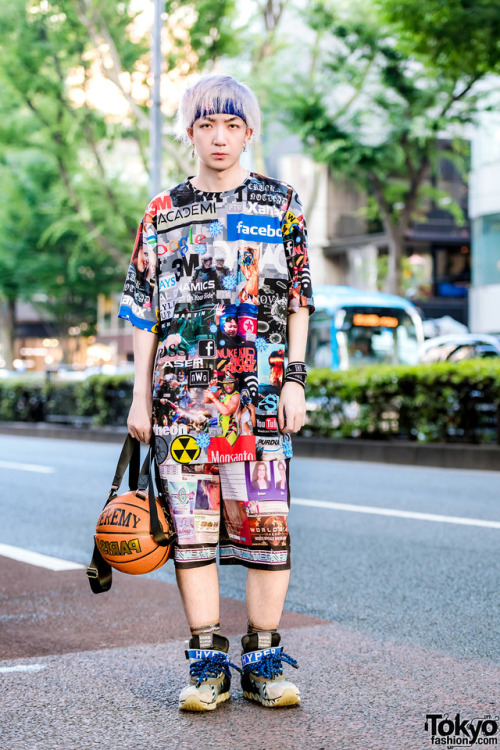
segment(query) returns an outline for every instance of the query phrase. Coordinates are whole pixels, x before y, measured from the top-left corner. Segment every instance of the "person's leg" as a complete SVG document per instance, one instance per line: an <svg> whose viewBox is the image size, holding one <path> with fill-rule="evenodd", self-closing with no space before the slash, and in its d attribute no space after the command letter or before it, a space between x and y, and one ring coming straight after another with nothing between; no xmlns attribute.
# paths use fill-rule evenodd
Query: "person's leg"
<svg viewBox="0 0 500 750"><path fill-rule="evenodd" d="M185 613L191 632L191 637L188 643L186 652L190 662L190 680L179 696L179 708L183 710L196 711L214 710L217 705L230 697L230 662L228 658L229 640L220 634L219 613L219 594L217 568L215 562L208 565L188 569L176 568L176 575Z"/></svg>
<svg viewBox="0 0 500 750"><path fill-rule="evenodd" d="M280 622L290 576L290 570L267 570L249 569L247 575L247 615L248 619L247 634L242 639L242 666L243 672L241 682L244 697L267 707L276 707L296 705L300 702L300 693L296 685L286 678L283 673L283 662L296 667L298 663L283 652L280 646L281 637L277 630Z"/></svg>
<svg viewBox="0 0 500 750"><path fill-rule="evenodd" d="M281 638L278 630L290 578L290 548L286 521L290 500L287 485L283 512L285 519L281 526L281 530L287 532L280 548L273 547L275 554L281 551L283 564L287 565L287 569L274 570L271 563L267 569L249 568L247 574L246 597L248 625L247 633L242 639L242 675L241 682L244 697L267 707L290 706L300 703L300 693L296 685L283 675L283 662L297 668L297 662L285 653L280 646ZM275 486L269 491L270 498L276 503L276 494L281 490ZM287 463L287 484L288 486L288 461ZM277 474L273 473L275 483Z"/></svg>
<svg viewBox="0 0 500 750"><path fill-rule="evenodd" d="M282 662L296 666L296 662L280 649L280 635L277 631L282 613L290 575L290 548L288 530L286 522L289 506L289 493L278 488L272 481L268 492L258 491L257 497L252 487L251 478L253 466L250 462L220 465L222 507L225 534L221 534L220 547L220 564L243 564L248 568L246 593L248 625L247 634L242 637L242 674L241 681L244 697L270 707L294 705L300 702L300 694L297 687L283 676ZM258 500L260 514L255 516L255 504ZM274 472L268 470L268 476L274 477ZM273 505L266 507L266 501L272 501ZM234 543L234 538L241 539L240 543ZM279 502L281 507L275 510Z"/></svg>
<svg viewBox="0 0 500 750"><path fill-rule="evenodd" d="M220 634L219 613L219 591L217 569L215 560L218 532L216 523L212 540L208 544L206 530L202 535L196 531L195 512L192 501L187 502L201 477L186 471L187 478L167 479L170 506L179 540L175 550L176 577L185 613L191 632L191 638L187 641L186 655L189 660L189 683L181 692L179 698L179 708L183 710L196 711L212 710L230 697L230 663L228 658L229 640ZM213 473L213 467L206 466L212 485L212 499L215 506L219 504L217 490L218 475ZM211 560L208 564L200 564L200 558Z"/></svg>
<svg viewBox="0 0 500 750"><path fill-rule="evenodd" d="M274 630L278 628L281 617L290 578L290 570L272 571L268 570L248 569L246 587L246 601L249 632L260 630Z"/></svg>
<svg viewBox="0 0 500 750"><path fill-rule="evenodd" d="M198 634L219 625L219 589L217 568L215 561L208 565L187 569L176 568L176 577L185 613L192 635Z"/></svg>

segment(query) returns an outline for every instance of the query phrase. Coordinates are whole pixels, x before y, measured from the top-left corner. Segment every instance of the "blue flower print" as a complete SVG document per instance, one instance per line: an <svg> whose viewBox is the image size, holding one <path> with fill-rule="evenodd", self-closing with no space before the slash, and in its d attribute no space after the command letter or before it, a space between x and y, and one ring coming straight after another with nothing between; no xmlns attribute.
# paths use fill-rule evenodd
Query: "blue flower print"
<svg viewBox="0 0 500 750"><path fill-rule="evenodd" d="M199 254L199 255L203 255L207 252L208 248L209 247L205 244L196 243L195 246L195 252Z"/></svg>
<svg viewBox="0 0 500 750"><path fill-rule="evenodd" d="M198 353L198 350L196 346L192 346L189 350L189 356L195 358L193 357L197 357Z"/></svg>
<svg viewBox="0 0 500 750"><path fill-rule="evenodd" d="M209 329L211 333L216 333L217 331L217 326L215 324L211 324Z"/></svg>

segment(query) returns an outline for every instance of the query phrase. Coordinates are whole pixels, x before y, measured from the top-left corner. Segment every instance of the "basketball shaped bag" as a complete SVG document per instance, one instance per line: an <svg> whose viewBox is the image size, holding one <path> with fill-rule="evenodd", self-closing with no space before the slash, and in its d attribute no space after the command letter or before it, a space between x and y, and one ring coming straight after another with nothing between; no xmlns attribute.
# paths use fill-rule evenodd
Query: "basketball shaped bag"
<svg viewBox="0 0 500 750"><path fill-rule="evenodd" d="M152 461L154 449L154 437L140 473L140 442L128 435L122 450L113 482L105 505L97 521L93 557L87 572L91 588L94 593L109 591L112 581L112 567L122 572L135 575L148 573L162 566L171 555L176 536L165 499L161 493L162 484L157 474L157 484L161 497L155 497L152 473ZM127 465L129 470L129 492L117 495Z"/></svg>

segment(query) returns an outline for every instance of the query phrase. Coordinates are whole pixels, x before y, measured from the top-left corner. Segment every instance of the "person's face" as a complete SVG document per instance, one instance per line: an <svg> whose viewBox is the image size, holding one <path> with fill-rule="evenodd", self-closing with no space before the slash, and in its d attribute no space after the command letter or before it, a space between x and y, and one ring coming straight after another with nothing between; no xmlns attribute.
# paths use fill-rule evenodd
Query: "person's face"
<svg viewBox="0 0 500 750"><path fill-rule="evenodd" d="M229 394L233 392L235 388L235 384L232 382L227 382L223 384L223 387L226 393Z"/></svg>
<svg viewBox="0 0 500 750"><path fill-rule="evenodd" d="M212 263L212 258L204 258L203 260L203 264L204 268L210 268Z"/></svg>
<svg viewBox="0 0 500 750"><path fill-rule="evenodd" d="M144 273L148 269L149 265L149 261L148 250L147 246L141 243L139 247L136 261L136 265L137 269L140 273Z"/></svg>
<svg viewBox="0 0 500 750"><path fill-rule="evenodd" d="M246 141L251 137L252 131L241 118L235 115L227 114L211 114L199 118L194 122L192 127L187 129L188 136L193 144L200 160L204 165L218 172L226 171L238 162Z"/></svg>
<svg viewBox="0 0 500 750"><path fill-rule="evenodd" d="M252 248L247 248L244 250L243 257L243 265L248 265L246 266L252 265L252 264L254 260L254 253Z"/></svg>
<svg viewBox="0 0 500 750"><path fill-rule="evenodd" d="M280 463L279 468L280 474L283 481L286 479L286 469L284 465Z"/></svg>
<svg viewBox="0 0 500 750"><path fill-rule="evenodd" d="M237 332L237 322L234 318L231 318L227 319L224 325L224 330L227 335L232 337L236 336Z"/></svg>
<svg viewBox="0 0 500 750"><path fill-rule="evenodd" d="M219 258L216 260L216 264L218 268L223 268L224 264L224 260L223 258Z"/></svg>
<svg viewBox="0 0 500 750"><path fill-rule="evenodd" d="M263 480L267 479L267 471L265 465L261 464L260 464L258 468L258 478L259 480Z"/></svg>

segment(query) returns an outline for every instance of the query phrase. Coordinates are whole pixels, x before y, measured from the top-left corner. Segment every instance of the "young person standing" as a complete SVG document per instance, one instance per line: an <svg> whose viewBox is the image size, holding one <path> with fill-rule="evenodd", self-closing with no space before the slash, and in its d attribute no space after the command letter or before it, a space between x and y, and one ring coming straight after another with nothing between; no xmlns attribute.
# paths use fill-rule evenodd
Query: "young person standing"
<svg viewBox="0 0 500 750"><path fill-rule="evenodd" d="M244 170L239 159L251 139L259 137L260 111L254 92L229 76L204 77L184 93L178 113L178 135L185 142L191 144L200 161L197 175L156 196L150 203L140 224L118 316L130 320L134 327L135 384L128 424L130 435L147 443L153 440L160 475L179 537L174 556L177 580L191 636L186 654L190 661L190 683L180 693L179 708L187 710L210 710L229 697L230 683L229 641L221 634L216 550L219 546L219 563L246 565L247 633L242 637L241 680L244 696L269 708L300 703L299 689L283 675L283 663L297 665L281 648L278 628L290 577L290 545L287 522L290 499L289 489L277 498L275 486L268 481L257 490L252 489L252 476L259 461L267 463L267 476L287 485L291 443L290 434L298 431L305 422L305 352L309 315L313 308L305 226L301 203L292 185ZM175 403L154 397L167 373L187 383L191 400L180 425ZM236 418L230 436L222 423L232 420L231 398L221 398L230 383L232 394L250 393L254 418L242 431ZM288 343L288 364L284 377L276 378L268 361L271 354ZM199 481L212 486L210 510L184 500L196 495ZM218 325L221 308L236 323L226 340ZM205 256L228 268L223 277L217 278ZM164 344L172 334L181 334L183 346L171 347ZM281 477L277 463L286 464L286 477Z"/></svg>

